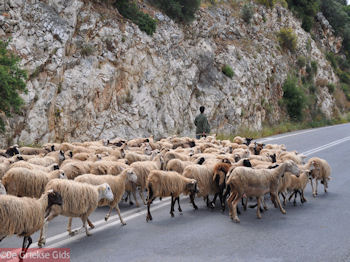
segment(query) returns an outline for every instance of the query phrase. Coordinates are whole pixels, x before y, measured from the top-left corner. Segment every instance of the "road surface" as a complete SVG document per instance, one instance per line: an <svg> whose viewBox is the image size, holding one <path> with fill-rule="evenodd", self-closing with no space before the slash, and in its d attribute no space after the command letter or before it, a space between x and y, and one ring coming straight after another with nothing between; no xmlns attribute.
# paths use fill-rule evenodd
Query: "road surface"
<svg viewBox="0 0 350 262"><path fill-rule="evenodd" d="M127 223L126 227L121 225L114 210L114 215L107 223L103 220L108 208L99 208L91 217L97 227L91 231L92 236L88 237L83 234L68 238L66 230L67 218L63 217L55 218L49 225L48 232L47 247L63 247L70 248L72 261L244 261L269 261L273 262L286 261L331 262L342 261L350 261L350 203L350 123L330 127L306 130L275 136L258 140L270 143L286 144L288 151L295 150L310 157L315 156L325 159L330 163L332 170L332 179L329 183L329 192L324 195L323 186L319 184L317 199L312 197L310 183L307 187L305 195L308 201L302 205L299 201L296 207L289 202L286 207L287 214L283 215L269 203L269 210L263 213L260 220L256 218L255 209L250 209L240 215L241 224L236 224L229 219L228 212L223 213L217 208L209 211L201 199L196 199L199 210L193 210L187 198L181 198L183 213L179 214L176 208L175 217L171 218L169 213L170 207L169 199L155 202L151 207L153 221L146 223L146 207L137 208L122 204L121 208L122 216ZM17 237L9 237L0 242L0 247L20 247L23 240ZM73 219L73 227L80 227L81 223L79 219ZM34 242L38 240L38 232L33 237Z"/></svg>

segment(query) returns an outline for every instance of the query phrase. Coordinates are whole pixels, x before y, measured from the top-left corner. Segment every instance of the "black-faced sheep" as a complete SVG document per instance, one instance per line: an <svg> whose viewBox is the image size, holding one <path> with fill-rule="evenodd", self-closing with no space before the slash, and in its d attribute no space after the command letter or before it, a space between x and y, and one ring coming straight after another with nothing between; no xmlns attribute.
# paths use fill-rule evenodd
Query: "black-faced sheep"
<svg viewBox="0 0 350 262"><path fill-rule="evenodd" d="M53 205L59 206L62 205L62 199L59 193L49 190L39 198L41 199L36 199L25 197L19 197L8 195L4 195L0 197L0 241L7 236L10 236L15 234L21 237L24 237L22 247L22 254L25 254L32 242L31 235L43 227L46 215L47 215Z"/></svg>

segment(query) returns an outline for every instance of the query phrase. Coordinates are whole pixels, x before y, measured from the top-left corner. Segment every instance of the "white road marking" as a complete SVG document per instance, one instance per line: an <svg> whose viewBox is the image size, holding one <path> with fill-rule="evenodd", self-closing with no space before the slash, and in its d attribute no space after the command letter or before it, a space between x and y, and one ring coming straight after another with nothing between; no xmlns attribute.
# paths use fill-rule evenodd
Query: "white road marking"
<svg viewBox="0 0 350 262"><path fill-rule="evenodd" d="M276 137L262 138L263 140L259 142L261 143L270 142L268 141L276 140L293 136L295 136L307 133L318 131L321 129L326 129L331 128L336 126L326 126L328 127L317 128L303 131L295 133L284 135L283 135ZM344 124L341 125L348 125L348 123ZM339 126L338 124L337 126Z"/></svg>
<svg viewBox="0 0 350 262"><path fill-rule="evenodd" d="M342 139L337 140L332 142L319 147L306 151L301 154L304 154L306 156L310 155L317 152L324 150L337 145L350 140L350 136L349 136Z"/></svg>

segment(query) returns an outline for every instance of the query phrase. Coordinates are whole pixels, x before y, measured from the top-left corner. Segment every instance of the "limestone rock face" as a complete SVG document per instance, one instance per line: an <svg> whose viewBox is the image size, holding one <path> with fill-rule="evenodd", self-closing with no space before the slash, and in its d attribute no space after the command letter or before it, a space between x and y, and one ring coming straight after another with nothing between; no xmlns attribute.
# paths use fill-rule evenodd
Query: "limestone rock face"
<svg viewBox="0 0 350 262"><path fill-rule="evenodd" d="M213 133L231 133L241 126L259 129L264 121L277 122L286 117L278 105L278 100L283 96L282 85L291 69L296 68L295 63L298 56L304 56L318 62L318 71L315 77L319 84L316 103L324 114L331 117L335 105L333 97L328 93L327 84L337 82L334 72L314 40L301 28L301 24L288 10L278 6L272 10L256 5L252 23L248 25L243 22L237 10L222 6L199 10L193 23L183 26L175 23L165 15L148 7L154 17L158 20L156 33L152 36L147 35L134 24L120 16L116 9L106 7L93 1L65 0L30 1L22 0L13 0L6 13L0 16L0 38L11 37L10 48L22 58L22 66L27 70L30 77L27 83L28 94L24 95L25 107L23 115L7 119L7 129L5 134L0 136L0 145L5 146L8 141L27 144L54 141L80 141L119 137L127 138L153 135L159 137L177 134L194 136L195 128L193 122L200 105L205 105ZM298 51L294 55L280 49L275 33L283 27L292 27L298 37ZM337 44L334 39L327 43L326 37L334 37L324 19L320 15L321 27L325 29L320 38L323 45L336 50ZM221 72L223 65L229 65L235 72L231 79Z"/></svg>

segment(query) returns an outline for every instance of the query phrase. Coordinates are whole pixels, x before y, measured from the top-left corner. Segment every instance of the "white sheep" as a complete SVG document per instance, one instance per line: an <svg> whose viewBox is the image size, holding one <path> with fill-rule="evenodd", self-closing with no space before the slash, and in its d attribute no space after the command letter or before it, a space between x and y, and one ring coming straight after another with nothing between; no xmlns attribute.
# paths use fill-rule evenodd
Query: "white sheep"
<svg viewBox="0 0 350 262"><path fill-rule="evenodd" d="M21 167L33 170L35 169L40 170L44 172L52 172L50 171L58 170L59 168L58 164L55 163L51 165L46 167L44 166L33 164L30 163L25 161L18 161L18 162L11 164L10 169L12 168Z"/></svg>
<svg viewBox="0 0 350 262"><path fill-rule="evenodd" d="M273 169L260 169L258 170L245 167L238 167L232 170L226 183L230 186L231 194L227 202L230 210L230 217L236 222L240 222L240 221L237 215L237 205L244 194L248 197L256 197L258 205L257 210L257 217L261 219L260 208L260 203L261 199L266 193L270 193L272 201L276 201L282 213L286 215L286 213L281 204L278 195L278 187L280 179L284 174L287 171L297 175L299 174L299 168L294 162L289 160Z"/></svg>
<svg viewBox="0 0 350 262"><path fill-rule="evenodd" d="M328 183L328 182L331 178L331 168L327 161L323 159L316 157L314 157L309 159L307 164L311 164L315 167L314 168L311 172L311 183L313 195L315 198L317 194L318 181L319 179L324 186L324 192L327 193ZM313 179L315 182L315 188L313 184L313 183Z"/></svg>
<svg viewBox="0 0 350 262"><path fill-rule="evenodd" d="M32 242L31 235L43 227L45 220L45 216L53 205L58 206L62 205L62 199L59 193L49 190L39 198L41 199L36 199L25 197L19 197L8 195L2 195L0 198L0 241L7 236L16 235L24 237L22 247L23 254L25 254Z"/></svg>
<svg viewBox="0 0 350 262"><path fill-rule="evenodd" d="M180 206L179 198L180 194L190 195L191 202L195 206L193 201L195 193L198 193L197 184L196 180L187 178L177 173L178 172L168 171L152 170L149 175L147 179L148 198L147 205L147 214L146 221L152 220L152 216L150 212L150 206L153 201L156 197L164 197L171 196L171 206L170 213L173 218L174 216L174 206L176 201L178 201L178 208L179 212L183 212Z"/></svg>
<svg viewBox="0 0 350 262"><path fill-rule="evenodd" d="M65 156L63 151L61 150L59 151L52 152L48 153L45 157L37 157L29 159L28 162L33 164L45 166L49 166L55 163L57 163L60 165L65 160Z"/></svg>
<svg viewBox="0 0 350 262"><path fill-rule="evenodd" d="M5 188L0 179L0 195L6 195L7 193Z"/></svg>
<svg viewBox="0 0 350 262"><path fill-rule="evenodd" d="M69 217L80 217L83 225L79 230L71 231L71 224L68 224L67 230L71 236L85 229L85 232L87 236L91 235L86 225L87 220L89 216L97 207L100 200L105 199L112 201L113 199L113 194L110 186L106 183L95 186L70 180L54 179L49 182L45 188L45 192L52 190L61 194L63 203L62 206L53 205L41 231L38 243L40 247L46 243L45 239L48 222L58 215L61 215Z"/></svg>
<svg viewBox="0 0 350 262"><path fill-rule="evenodd" d="M119 206L118 204L122 198L125 191L125 184L129 181L136 183L137 177L133 170L130 168L124 170L121 174L117 176L109 175L105 175L97 176L93 174L85 174L77 177L74 181L88 183L94 185L99 185L104 183L108 183L112 190L114 197L113 201L109 201L104 199L99 202L99 206L106 206L106 205L110 207L108 214L105 217L106 222L110 216L112 210L115 208L122 224L126 225L121 216ZM91 222L88 224L92 224Z"/></svg>
<svg viewBox="0 0 350 262"><path fill-rule="evenodd" d="M2 182L6 189L8 194L19 196L23 196L39 198L44 191L46 185L50 180L58 178L63 179L67 179L67 178L62 170L55 170L48 173L44 172L40 170L32 170L25 168L19 167L12 168L3 176Z"/></svg>

